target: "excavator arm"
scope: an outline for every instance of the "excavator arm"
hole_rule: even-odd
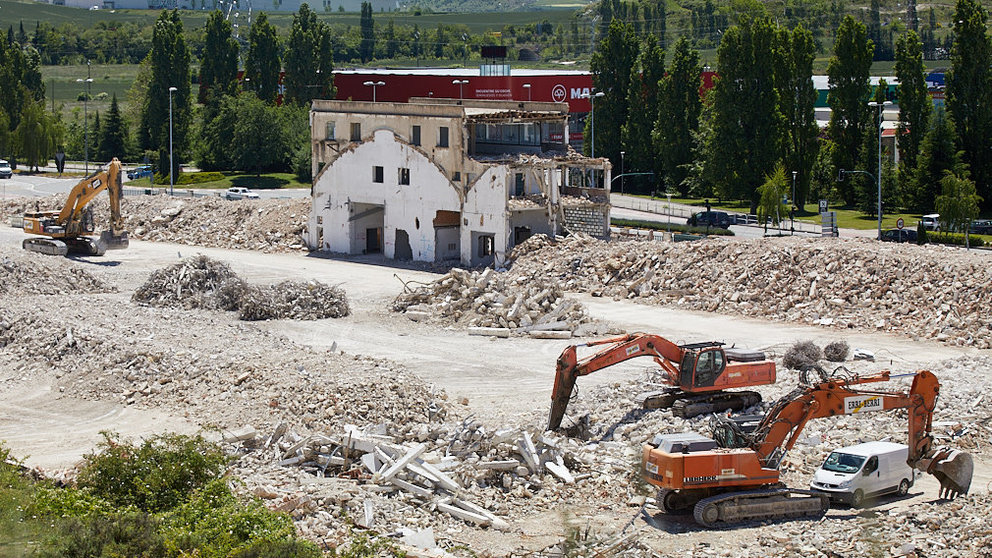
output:
[[[635,333],[567,347],[557,359],[556,374],[552,394],[552,405],[549,419],[548,430],[559,429],[574,388],[576,378],[634,358],[646,356],[652,357],[667,374],[672,385],[678,385],[678,370],[671,362],[681,362],[683,350],[677,345],[662,337],[643,333]],[[605,345],[602,349],[580,360],[577,356],[577,348],[582,347],[591,347]]]
[[[969,490],[973,474],[973,463],[970,454],[946,448],[935,448],[932,433],[932,417],[940,387],[937,377],[928,371],[919,371],[913,375],[912,387],[907,391],[899,392],[853,389],[852,386],[889,381],[893,376],[887,370],[879,374],[861,377],[836,378],[788,395],[776,403],[754,431],[750,444],[764,468],[777,469],[782,458],[793,447],[807,422],[812,419],[848,414],[907,409],[908,415],[908,440],[909,450],[907,462],[910,466],[933,475],[941,482],[941,496],[953,497]]]

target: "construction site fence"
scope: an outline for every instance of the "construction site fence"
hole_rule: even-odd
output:
[[[123,187],[123,196],[128,197],[133,196],[156,195],[169,195],[169,188],[143,188]],[[217,197],[222,195],[222,191],[210,192],[198,191],[190,189],[186,189],[174,188],[172,192],[173,197],[195,198],[202,197]]]

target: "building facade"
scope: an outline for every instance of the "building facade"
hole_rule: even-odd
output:
[[[534,233],[584,232],[601,238],[609,235],[609,188],[611,168],[608,160],[586,158],[568,147],[568,108],[566,104],[415,98],[404,103],[315,100],[311,112],[314,182],[306,242],[312,249],[349,254],[380,253],[391,259],[461,263],[466,266],[503,265],[508,251]]]

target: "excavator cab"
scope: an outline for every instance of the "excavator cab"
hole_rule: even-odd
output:
[[[717,343],[706,343],[682,346],[685,351],[679,369],[679,384],[682,389],[700,388],[713,386],[716,380],[723,372],[726,366],[726,357],[721,344]]]

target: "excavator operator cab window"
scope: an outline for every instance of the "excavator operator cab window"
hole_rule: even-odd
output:
[[[680,384],[683,386],[687,386],[692,385],[692,381],[694,366],[696,355],[695,351],[686,351],[683,356],[682,361],[680,364]]]
[[[695,375],[693,385],[698,387],[709,386],[713,385],[717,376],[723,371],[725,363],[722,351],[718,350],[709,350],[700,354],[696,362]]]

